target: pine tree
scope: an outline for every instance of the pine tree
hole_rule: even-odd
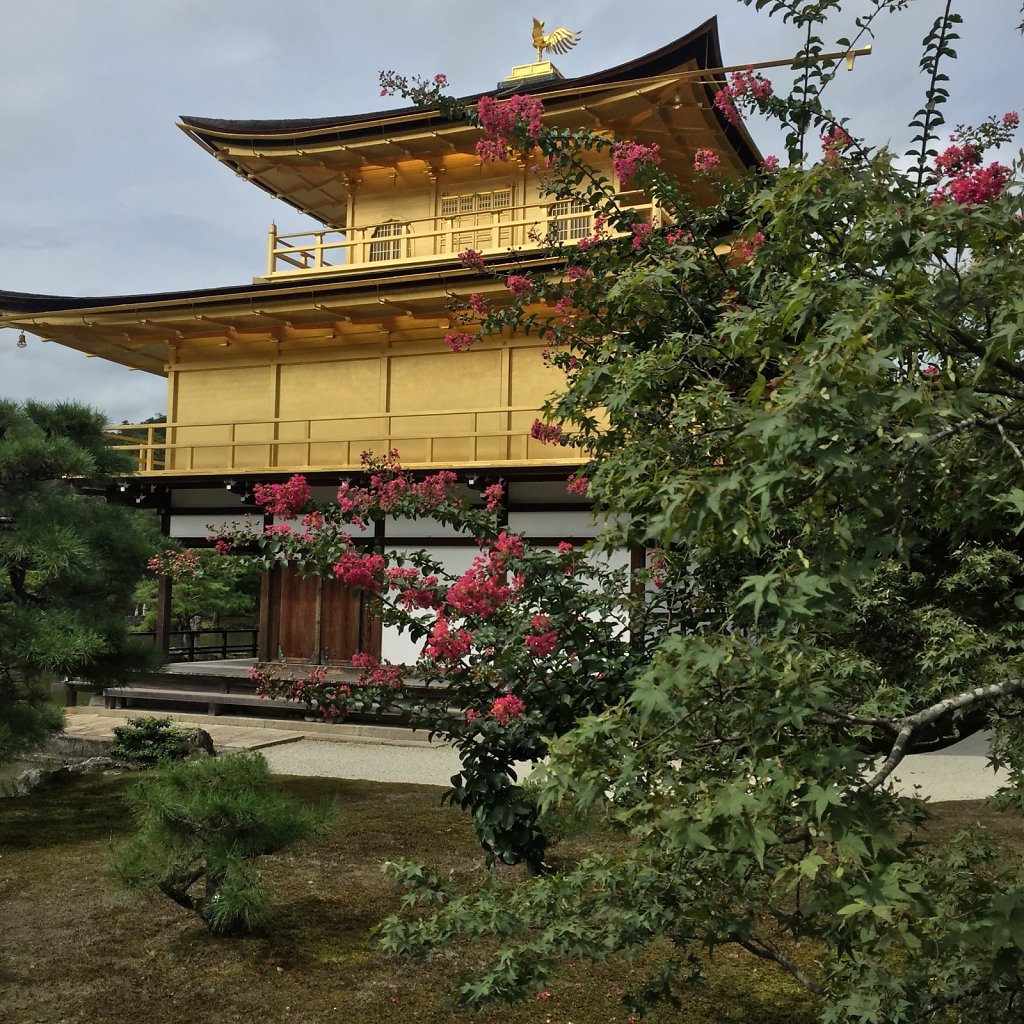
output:
[[[62,677],[76,677],[98,684],[144,658],[129,638],[126,620],[134,584],[144,568],[148,552],[145,536],[132,511],[111,505],[103,497],[104,490],[132,468],[104,441],[102,413],[74,404],[0,401],[0,761],[28,748],[61,727],[62,713],[49,699],[49,684]]]

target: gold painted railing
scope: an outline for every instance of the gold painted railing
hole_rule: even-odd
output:
[[[590,235],[594,226],[590,209],[567,209],[568,202],[526,206],[515,206],[470,214],[403,220],[378,221],[371,224],[301,233],[279,234],[273,223],[269,231],[267,278],[331,272],[370,265],[381,266],[445,259],[469,248],[485,254],[517,249],[538,249],[551,240],[573,241]],[[662,211],[638,193],[629,193],[640,201],[625,203],[659,227],[666,223]]]
[[[532,405],[474,409],[298,419],[242,420],[227,422],[127,424],[108,427],[107,437],[113,449],[134,453],[139,476],[214,475],[227,472],[268,473],[359,470],[363,452],[370,450],[379,455],[396,448],[403,465],[412,468],[525,466],[551,464],[574,464],[581,461],[574,449],[544,444],[530,437],[530,428],[539,411]]]

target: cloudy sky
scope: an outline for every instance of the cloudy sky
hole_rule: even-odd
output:
[[[530,16],[582,31],[582,43],[556,62],[567,77],[607,68],[651,51],[717,14],[724,58],[730,65],[792,56],[800,44],[791,29],[731,0],[542,0],[527,6],[484,0],[393,0],[389,3],[317,0],[38,0],[10,5],[4,16],[5,51],[0,80],[0,289],[67,295],[127,294],[245,283],[263,270],[267,226],[275,219],[283,232],[307,230],[302,216],[228,172],[174,127],[179,114],[226,118],[292,118],[366,112],[393,102],[379,98],[378,71],[447,73],[455,91],[463,94],[490,88],[515,65],[531,61]],[[136,420],[165,411],[164,379],[121,368],[33,338],[19,350],[16,331],[0,330],[0,397],[81,400],[100,408],[114,421]],[[917,0],[880,27],[873,55],[836,80],[831,107],[851,117],[856,134],[906,149],[907,123],[922,100],[918,43],[944,5],[938,0]],[[948,121],[970,123],[1023,106],[1018,0],[958,0],[966,21],[951,74],[954,93]],[[764,126],[751,128],[763,153],[778,151],[778,139]],[[836,25],[835,36],[850,35],[859,4],[852,0],[847,26]]]

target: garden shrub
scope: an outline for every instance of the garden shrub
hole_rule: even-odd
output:
[[[246,753],[166,765],[159,771],[139,781],[127,794],[139,828],[136,835],[113,850],[111,873],[127,889],[152,894],[159,892],[198,915],[213,933],[224,934],[250,930],[266,920],[270,909],[269,892],[256,865],[257,858],[277,851],[322,831],[333,813],[329,805],[306,806],[283,795],[275,787],[269,768],[260,753]]]
[[[129,720],[125,725],[113,727],[114,740],[110,749],[111,756],[139,767],[153,767],[163,762],[183,761],[197,749],[193,739],[198,730],[176,727],[168,717],[146,716]]]

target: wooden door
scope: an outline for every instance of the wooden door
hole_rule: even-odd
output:
[[[380,655],[381,623],[373,613],[371,603],[363,592],[346,586],[339,581],[312,576],[304,577],[292,566],[274,568],[265,578],[261,603],[261,660],[271,661],[284,659],[319,664],[346,662],[358,651]]]

